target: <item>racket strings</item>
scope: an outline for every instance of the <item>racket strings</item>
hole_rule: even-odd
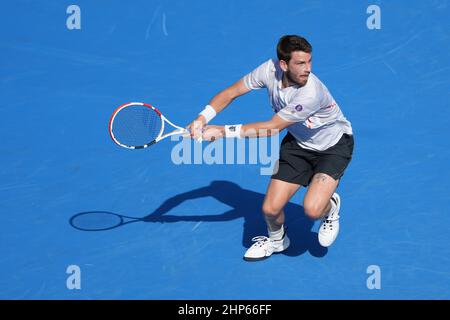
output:
[[[143,146],[155,140],[159,134],[162,126],[162,121],[159,115],[153,110],[144,106],[133,105],[124,108],[117,113],[114,119],[112,130],[116,139],[121,143],[128,146]]]

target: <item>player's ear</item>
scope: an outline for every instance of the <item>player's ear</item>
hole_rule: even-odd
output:
[[[280,67],[283,71],[283,72],[287,72],[288,66],[287,62],[283,60],[281,60],[279,61]]]

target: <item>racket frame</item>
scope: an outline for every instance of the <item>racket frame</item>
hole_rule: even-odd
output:
[[[173,135],[184,134],[190,132],[186,129],[181,127],[174,124],[169,120],[156,108],[149,104],[141,102],[128,102],[118,107],[113,113],[110,119],[109,124],[109,131],[111,139],[118,145],[125,148],[130,149],[143,149],[148,147],[160,141],[161,140]],[[131,106],[143,106],[149,108],[158,114],[161,120],[161,127],[160,131],[155,139],[146,144],[142,146],[129,146],[122,143],[115,138],[112,127],[113,129],[114,120],[117,114],[122,110]],[[163,135],[165,127],[165,123],[167,123],[176,129]]]

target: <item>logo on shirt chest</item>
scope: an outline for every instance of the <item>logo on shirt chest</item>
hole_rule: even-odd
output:
[[[303,106],[299,104],[300,105],[295,106],[295,110],[298,112],[302,111],[303,110]]]

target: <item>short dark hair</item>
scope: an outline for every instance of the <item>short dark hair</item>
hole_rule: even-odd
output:
[[[312,53],[312,47],[308,41],[304,38],[296,35],[286,35],[281,37],[277,45],[277,55],[279,60],[283,60],[287,62],[291,59],[291,53],[295,51],[302,51],[308,53]]]

